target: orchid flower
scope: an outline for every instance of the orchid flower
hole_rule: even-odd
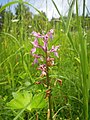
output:
[[[47,42],[49,37],[48,34],[47,34],[43,36],[45,42]]]
[[[40,76],[41,77],[42,77],[46,76],[46,72],[44,71],[43,70]]]
[[[36,48],[35,47],[31,49],[31,54],[34,54],[36,52]]]
[[[37,69],[42,71],[41,75],[39,76],[41,77],[46,76],[46,66],[47,65],[44,64],[40,65]]]
[[[37,38],[42,38],[41,34],[34,31],[32,32],[33,36],[35,36]]]
[[[47,41],[44,41],[44,46],[43,44],[42,48],[45,52],[47,49]]]
[[[46,66],[47,65],[43,64],[39,66],[38,69],[38,70],[45,71],[46,71]]]
[[[34,42],[30,42],[35,46],[33,47],[38,47],[38,40],[36,39],[35,38]]]
[[[49,66],[53,66],[54,64],[54,58],[52,58],[48,57],[47,60],[48,67]]]
[[[57,49],[58,51],[59,46],[60,45],[56,46],[52,46],[52,50],[51,48],[50,52],[53,52],[56,57],[60,57],[58,55]]]
[[[53,39],[53,35],[54,31],[52,28],[48,33],[48,36],[52,39]]]
[[[52,34],[54,33],[54,29],[50,29],[52,30],[48,31]]]
[[[39,63],[38,62],[39,57],[40,58],[42,62],[43,60],[42,56],[35,54],[33,54],[34,60],[33,64]]]

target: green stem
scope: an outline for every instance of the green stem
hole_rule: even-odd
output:
[[[48,101],[50,113],[50,120],[54,120],[52,118],[52,109],[51,96],[51,89],[50,84],[49,73],[48,75],[49,71],[47,60],[48,55],[47,54],[47,49],[46,51],[46,76],[47,84],[47,88],[50,89],[50,92],[48,97]]]

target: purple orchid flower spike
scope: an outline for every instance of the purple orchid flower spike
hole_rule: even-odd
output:
[[[52,55],[49,54],[54,53],[55,56],[58,57],[59,57],[58,55],[58,51],[57,53],[59,46],[54,46],[54,44],[50,50],[49,51],[48,46],[49,40],[53,38],[53,36],[54,30],[52,29],[48,32],[46,33],[48,34],[44,34],[44,32],[42,35],[39,33],[33,31],[32,33],[33,35],[36,39],[35,38],[34,42],[31,42],[34,47],[31,51],[32,55],[34,58],[33,64],[34,64],[38,63],[39,67],[36,69],[41,71],[40,77],[45,77],[46,81],[45,81],[47,89],[46,92],[46,97],[48,97],[49,109],[50,119],[52,119],[52,109],[51,105],[52,107],[51,102],[52,104],[51,99],[51,95],[52,87],[51,85],[53,84],[50,84],[51,82],[49,75],[49,70],[50,70],[49,68],[53,66],[54,66],[54,58],[50,56]],[[40,51],[37,51],[37,54],[35,54],[37,48],[38,49],[38,48],[43,50],[43,52],[41,51],[43,53],[40,53]],[[38,60],[40,60],[42,64],[39,65]],[[40,41],[41,39],[41,42],[38,43],[39,37],[40,39],[41,37]],[[61,84],[62,81],[60,80],[57,81]],[[38,84],[40,84],[40,82],[35,83]],[[43,46],[42,43],[42,42],[43,42]],[[39,43],[40,43],[41,43],[40,45]]]

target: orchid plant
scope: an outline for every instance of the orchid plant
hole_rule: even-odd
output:
[[[52,120],[52,113],[51,98],[51,88],[50,81],[51,83],[49,76],[49,68],[52,66],[54,66],[54,59],[56,58],[51,57],[51,53],[55,53],[53,54],[57,57],[59,57],[58,52],[59,46],[60,45],[56,46],[53,45],[50,50],[48,47],[48,45],[51,38],[51,40],[53,39],[53,35],[54,31],[52,28],[50,31],[45,34],[41,34],[34,31],[32,33],[35,38],[36,39],[32,42],[31,42],[34,47],[31,49],[31,54],[34,58],[33,65],[36,64],[38,64],[39,65],[37,69],[38,70],[42,71],[41,72],[40,78],[41,77],[46,77],[46,83],[47,81],[46,87],[47,85],[46,96],[48,97],[49,109],[48,107],[49,113],[48,119],[49,118],[51,120]],[[37,51],[37,49],[41,49],[43,51],[42,54],[38,54]],[[41,42],[39,44],[39,38]],[[40,63],[38,62],[41,61]],[[44,64],[39,64],[42,63]]]

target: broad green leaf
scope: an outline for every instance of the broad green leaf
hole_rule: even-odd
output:
[[[7,102],[7,106],[8,106],[13,109],[22,109],[23,107],[23,105],[20,105],[22,104],[17,101],[18,100],[12,99],[8,104]]]
[[[23,108],[28,104],[29,104],[32,98],[32,93],[27,93],[29,92],[25,91],[22,93],[23,92],[19,92],[13,93],[14,100],[13,98],[7,105],[14,109],[19,109]]]
[[[41,108],[45,107],[46,103],[46,99],[45,101],[44,96],[41,92],[40,94],[35,95],[32,100],[31,105],[30,105],[32,109],[35,108]]]
[[[33,109],[41,108],[45,107],[46,103],[46,99],[45,101],[44,96],[42,93],[37,94],[33,96],[31,95],[33,94],[28,92],[28,91],[25,91],[21,92],[14,92],[13,94],[13,98],[8,104],[7,102],[7,106],[8,106],[13,109],[24,109],[25,108],[30,111]]]

